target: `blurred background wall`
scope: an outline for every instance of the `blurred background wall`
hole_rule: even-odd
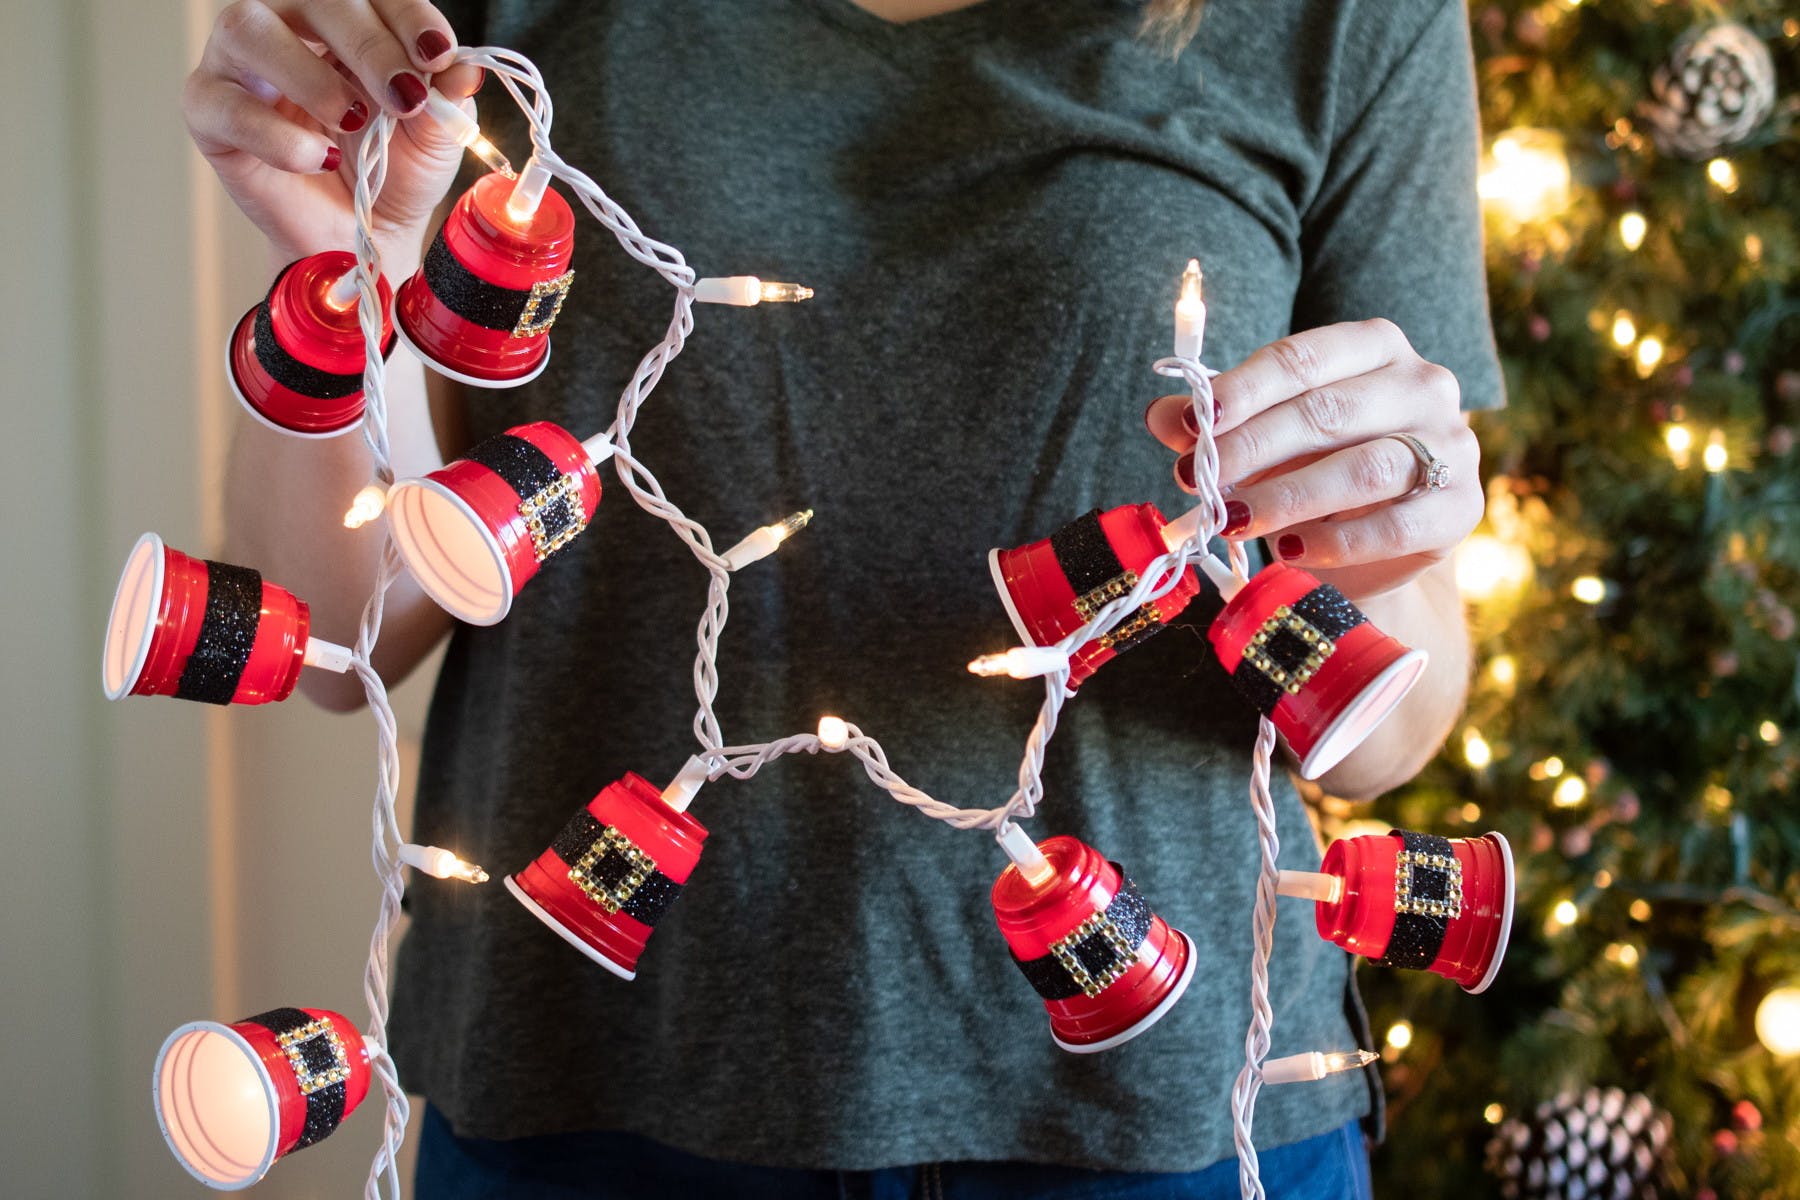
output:
[[[193,1018],[234,1019],[280,1005],[328,1006],[362,1021],[361,971],[377,895],[367,857],[374,732],[367,715],[332,717],[303,702],[226,710],[149,698],[109,705],[97,681],[101,633],[124,554],[146,528],[192,554],[216,555],[223,516],[218,495],[233,403],[222,376],[223,343],[235,318],[266,290],[268,265],[256,234],[231,206],[184,134],[178,94],[220,5],[212,0],[65,0],[7,4],[0,76],[5,152],[0,195],[6,250],[4,278],[4,514],[0,576],[0,739],[5,821],[0,857],[0,1191],[11,1198],[206,1195],[163,1148],[150,1101],[151,1064],[165,1034]],[[304,1171],[273,1171],[256,1195],[272,1198],[357,1195],[380,1128],[373,1110],[308,1152]],[[432,666],[396,695],[411,764]]]

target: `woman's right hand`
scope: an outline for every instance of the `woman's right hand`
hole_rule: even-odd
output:
[[[422,0],[236,0],[221,12],[182,97],[189,133],[239,208],[263,231],[282,262],[326,250],[354,248],[354,137],[380,107],[401,120],[390,143],[387,180],[375,203],[373,232],[384,257],[405,264],[420,254],[426,224],[457,171],[461,151],[423,107],[430,84],[455,101],[470,96],[483,80],[479,67],[452,64],[455,35],[441,13]]]

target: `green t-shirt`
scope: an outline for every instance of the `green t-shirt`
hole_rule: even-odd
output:
[[[1188,506],[1141,414],[1169,385],[1148,369],[1169,347],[1176,276],[1191,255],[1207,272],[1207,362],[1222,369],[1292,329],[1384,314],[1460,379],[1470,407],[1499,403],[1473,192],[1477,139],[1464,9],[1444,0],[1210,0],[1196,42],[1175,61],[1136,39],[1137,5],[1103,0],[1001,0],[895,27],[841,0],[516,1],[448,10],[463,40],[515,47],[538,62],[555,97],[555,147],[705,275],[753,274],[815,286],[808,304],[697,310],[695,333],[638,420],[632,450],[722,546],[798,507],[819,515],[777,555],[733,577],[717,710],[731,744],[807,731],[832,712],[880,738],[898,772],[948,803],[990,808],[1010,794],[1042,685],[971,677],[964,663],[1015,640],[983,561],[987,550],[1041,538],[1087,510],[1152,500],[1172,515]],[[414,881],[392,1033],[402,1076],[470,1136],[501,1138],[591,1128],[630,1130],[704,1156],[784,1166],[862,1168],[935,1160],[1027,1160],[1119,1169],[1193,1170],[1231,1155],[1229,1090],[1243,1057],[1257,853],[1246,787],[1255,717],[1230,688],[1202,636],[1218,602],[1210,587],[1177,625],[1101,669],[1064,711],[1033,836],[1074,833],[1126,867],[1154,909],[1193,939],[1200,965],[1186,997],[1151,1031],[1114,1051],[1078,1057],[1052,1045],[1040,999],[1009,960],[987,893],[1004,860],[989,834],[960,832],[892,802],[848,756],[794,757],[703,789],[691,810],[712,832],[699,865],[626,984],[570,949],[498,887]],[[693,749],[692,655],[707,578],[673,535],[611,485],[593,526],[526,588],[502,625],[456,630],[430,714],[420,774],[416,836],[510,873],[540,854],[577,808],[627,770],[667,783]],[[549,370],[530,387],[470,395],[474,434],[548,418],[584,437],[609,424],[618,391],[669,321],[670,289],[584,217]],[[1282,900],[1272,972],[1275,1054],[1353,1046],[1348,957],[1316,936],[1309,904]],[[1370,1081],[1356,1074],[1264,1091],[1255,1130],[1265,1146],[1316,1135],[1369,1111]],[[1304,806],[1284,779],[1277,788],[1284,867],[1318,865]],[[482,119],[517,161],[528,144],[515,113],[490,81]]]

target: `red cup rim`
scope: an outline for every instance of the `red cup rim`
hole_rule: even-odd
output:
[[[104,636],[102,655],[102,685],[108,700],[117,700],[129,694],[141,676],[154,636],[154,631],[165,583],[166,548],[161,538],[155,532],[146,532],[138,538],[129,554],[116,589]],[[151,574],[147,599],[135,632],[136,646],[129,668],[124,671],[122,681],[114,686],[111,667],[123,654],[115,655],[114,639],[128,632],[119,628],[119,621],[130,620],[132,608],[144,594],[140,586],[127,597],[126,590],[141,551],[147,551],[150,557]]]
[[[614,975],[628,981],[635,980],[636,970],[627,970],[604,955],[561,922],[530,897],[511,875],[506,875],[503,880],[505,886],[518,902],[549,929],[587,957]]]
[[[460,371],[423,350],[409,336],[404,320],[395,319],[393,328],[396,338],[408,351],[438,374],[467,385],[490,389],[508,389],[518,387],[535,380],[547,366],[551,354],[550,338],[545,336],[544,351],[534,366],[524,374],[502,378],[472,375]]]
[[[1409,649],[1380,672],[1326,728],[1299,767],[1302,778],[1312,780],[1327,772],[1347,757],[1413,688],[1428,662],[1427,655],[1419,649]]]
[[[1463,989],[1470,994],[1480,994],[1489,988],[1497,977],[1503,963],[1509,943],[1515,905],[1515,873],[1513,856],[1507,839],[1497,831],[1489,831],[1483,835],[1483,839],[1491,839],[1496,845],[1502,858],[1504,881],[1504,896],[1498,936],[1487,971],[1475,985]]]
[[[389,491],[387,502],[390,525],[395,544],[413,577],[437,604],[459,619],[473,625],[488,626],[498,624],[509,612],[515,588],[505,553],[487,524],[454,490],[428,476],[399,481]],[[476,609],[445,586],[438,572],[422,572],[415,564],[425,558],[402,507],[408,489],[423,490],[448,503],[478,532],[500,579],[498,603],[485,609]]]
[[[273,1081],[260,1055],[242,1035],[228,1025],[216,1021],[203,1020],[186,1023],[174,1030],[165,1040],[157,1056],[153,1070],[152,1085],[153,1099],[158,1125],[175,1158],[189,1174],[213,1190],[233,1191],[246,1189],[263,1179],[276,1159],[280,1138],[280,1104]],[[268,1141],[258,1165],[237,1181],[223,1181],[209,1176],[193,1165],[178,1146],[176,1138],[171,1134],[162,1099],[162,1081],[165,1061],[171,1050],[192,1033],[218,1034],[229,1040],[252,1064],[268,1105]]]
[[[1052,1023],[1052,1040],[1063,1050],[1079,1054],[1097,1053],[1111,1049],[1133,1039],[1146,1031],[1166,1015],[1185,992],[1195,973],[1197,962],[1197,953],[1191,940],[1181,931],[1170,925],[1168,930],[1172,937],[1180,938],[1187,948],[1186,963],[1180,976],[1170,991],[1150,1012],[1126,1029],[1105,1039],[1090,1043],[1069,1043],[1057,1037]]]
[[[990,550],[988,557],[988,564],[993,585],[1009,619],[1023,646],[1032,646],[1038,644],[1028,630],[1006,584],[1000,557],[1004,550],[997,547]],[[1066,697],[1072,698],[1076,693],[1076,689],[1065,682],[1063,690]]]

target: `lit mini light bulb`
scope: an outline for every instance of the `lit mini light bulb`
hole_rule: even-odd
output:
[[[534,155],[527,162],[523,171],[519,175],[505,206],[506,215],[517,224],[523,225],[528,224],[536,213],[552,179],[552,172]]]
[[[842,718],[828,715],[820,718],[817,729],[817,736],[823,748],[832,751],[840,751],[844,749],[850,737],[848,724]]]
[[[463,860],[451,851],[439,847],[407,843],[400,846],[398,856],[400,862],[439,879],[454,879],[473,884],[486,883],[490,877],[482,867]]]
[[[1637,338],[1637,328],[1631,314],[1620,309],[1615,315],[1611,330],[1611,336],[1615,346],[1624,349],[1631,347]]]
[[[1729,462],[1728,452],[1724,442],[1724,436],[1722,430],[1714,429],[1709,433],[1707,444],[1702,453],[1702,463],[1705,470],[1709,473],[1717,474],[1725,470]]]
[[[1635,359],[1638,373],[1641,377],[1648,378],[1662,361],[1665,354],[1665,346],[1661,339],[1653,335],[1647,335],[1638,342],[1635,352]]]
[[[1671,424],[1664,430],[1664,440],[1674,463],[1679,469],[1685,469],[1689,464],[1689,458],[1693,443],[1693,433],[1683,424]]]
[[[1333,1074],[1364,1067],[1378,1060],[1379,1055],[1370,1051],[1359,1049],[1350,1051],[1328,1052],[1313,1051],[1266,1060],[1260,1068],[1261,1081],[1266,1084],[1277,1084],[1316,1081]]]
[[[1034,887],[1042,886],[1055,876],[1055,871],[1042,851],[1022,827],[1010,823],[997,837],[1000,846],[1028,883]]]
[[[459,145],[473,153],[490,169],[509,179],[516,178],[516,174],[508,159],[494,144],[483,135],[477,122],[458,105],[433,88],[429,91],[426,108]]]
[[[698,302],[742,306],[754,306],[760,303],[795,303],[811,299],[815,294],[812,288],[796,283],[765,281],[755,276],[704,277],[696,282],[694,298]]]
[[[1190,259],[1182,276],[1180,294],[1175,307],[1175,329],[1174,354],[1178,357],[1198,360],[1202,348],[1206,317],[1206,309],[1203,299],[1203,277],[1197,259]]]
[[[369,484],[358,491],[354,497],[351,505],[344,515],[343,524],[346,529],[358,529],[381,515],[386,507],[386,490],[377,484]]]
[[[357,273],[354,268],[342,275],[333,283],[326,293],[325,302],[337,312],[346,312],[356,307],[360,299],[360,288],[357,278]]]
[[[1643,243],[1648,227],[1647,220],[1643,214],[1634,210],[1627,212],[1620,217],[1618,224],[1618,231],[1621,242],[1628,251],[1636,251]]]
[[[1009,676],[1015,679],[1033,678],[1049,674],[1056,670],[1067,670],[1069,665],[1068,655],[1054,645],[1050,646],[1019,646],[1000,653],[984,655],[970,662],[967,668],[971,673],[984,677]]]
[[[730,570],[736,571],[768,556],[790,537],[808,525],[814,514],[811,508],[791,514],[778,523],[763,526],[729,549],[722,556]]]

